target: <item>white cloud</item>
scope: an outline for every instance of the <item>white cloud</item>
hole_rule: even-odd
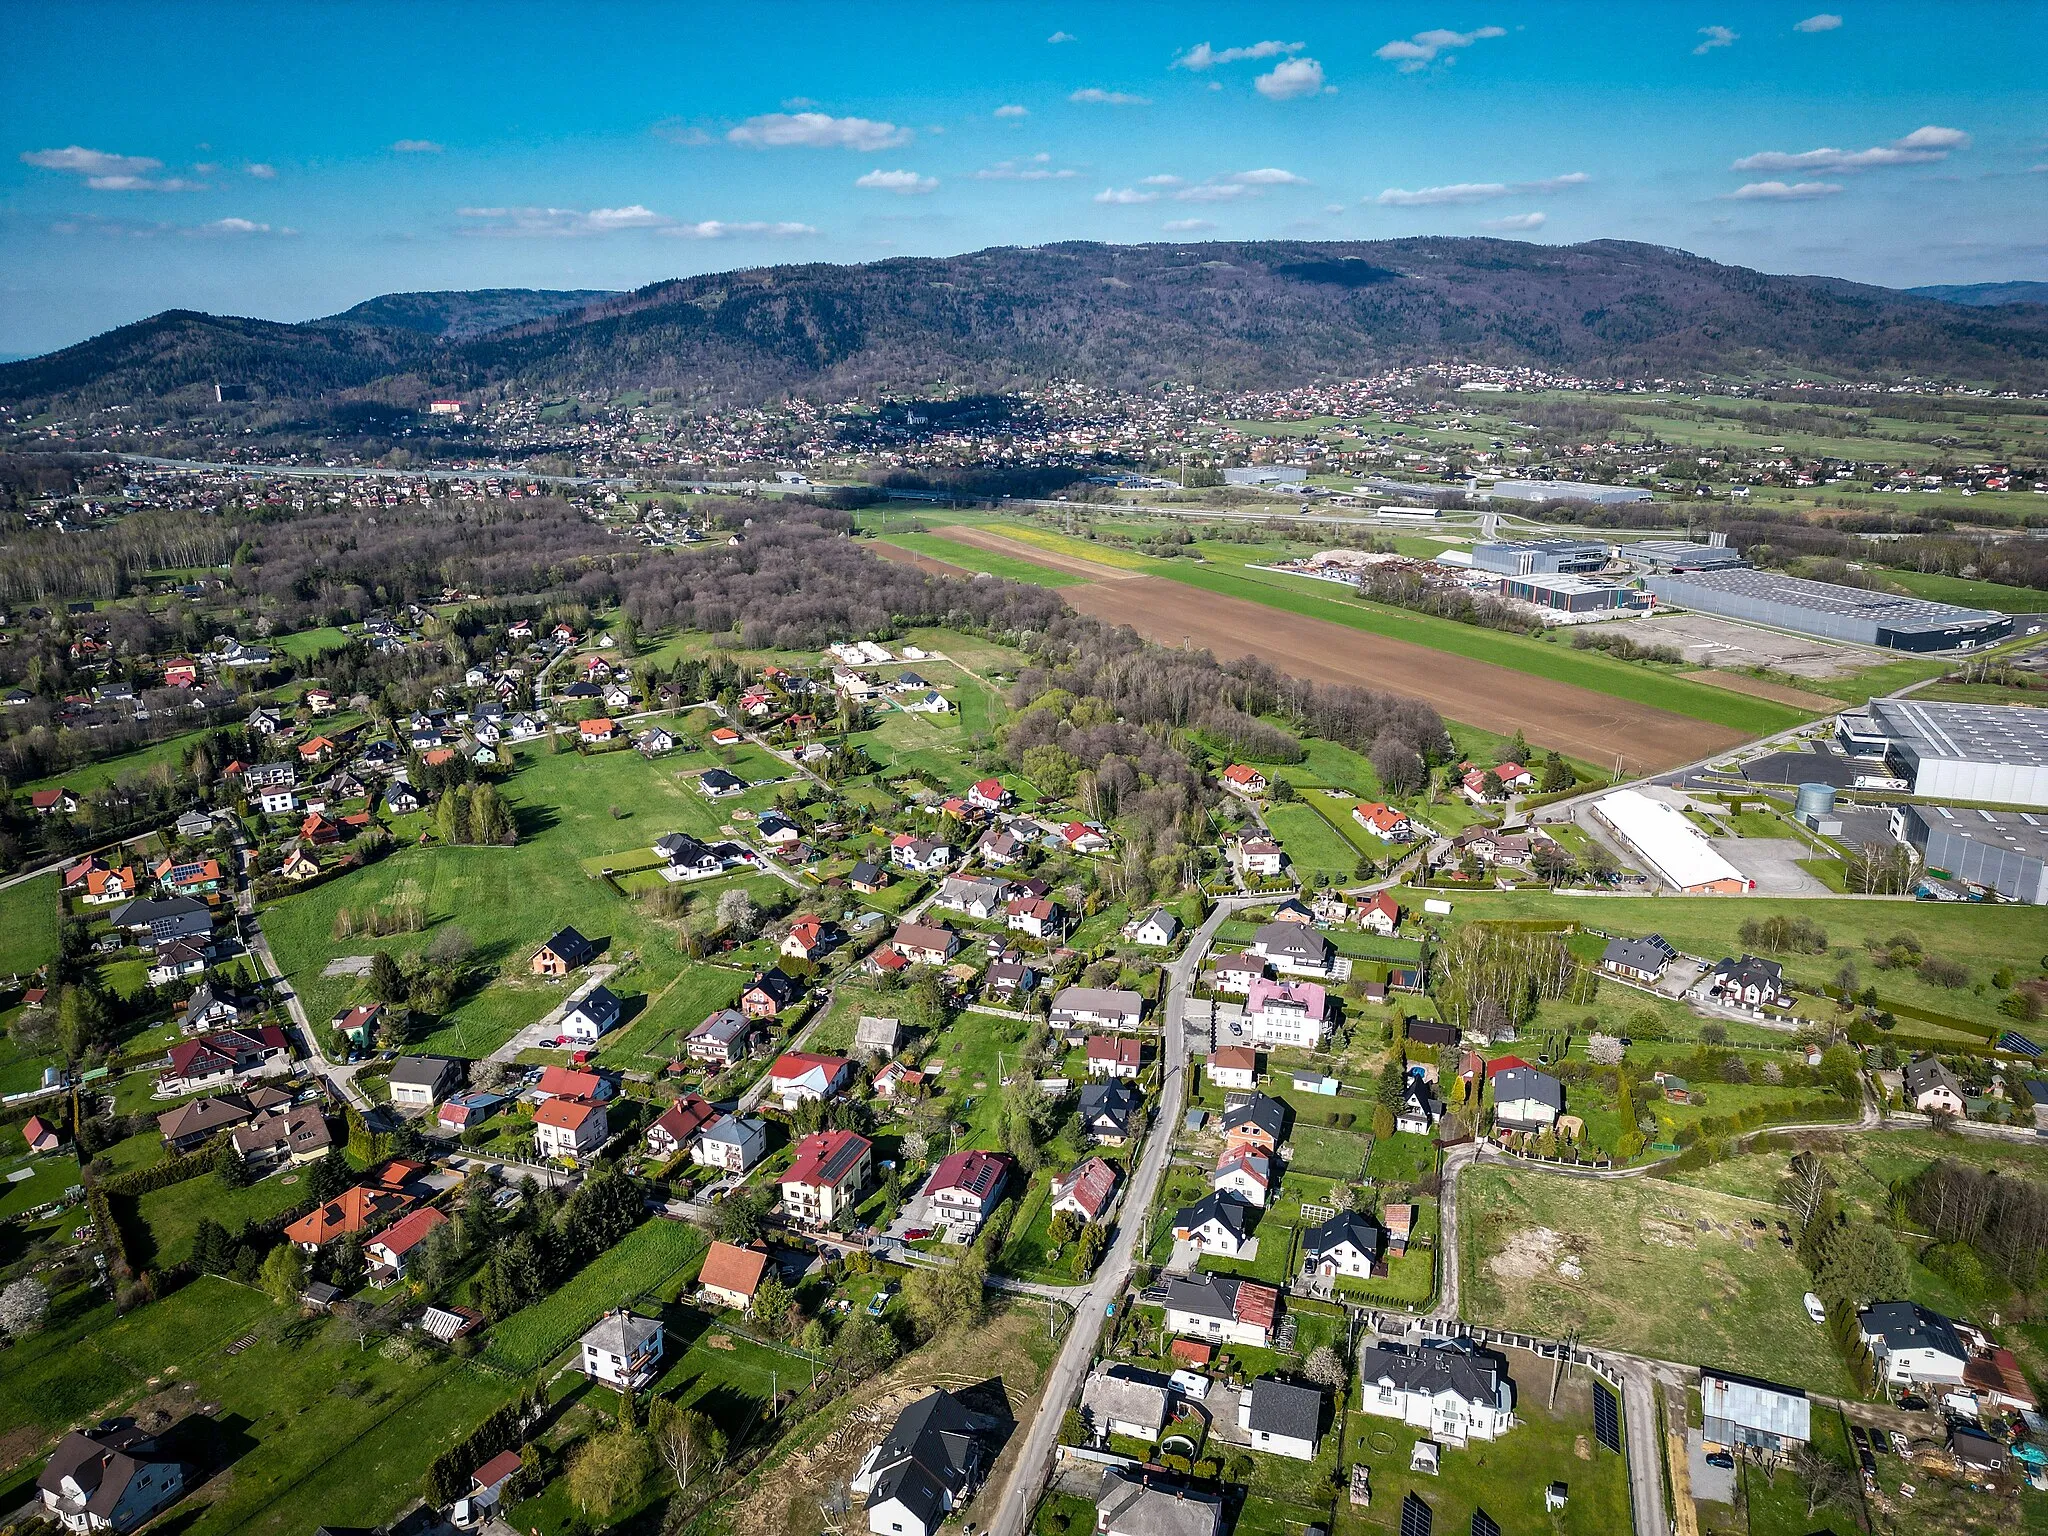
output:
[[[1402,72],[1412,72],[1422,69],[1443,54],[1448,62],[1451,51],[1465,48],[1477,41],[1506,36],[1506,30],[1498,26],[1485,26],[1466,33],[1445,29],[1432,29],[1414,34],[1411,38],[1390,41],[1375,51],[1375,56],[1385,61],[1396,63]]]
[[[1253,44],[1216,50],[1205,40],[1174,60],[1172,66],[1199,71],[1234,62],[1288,56],[1302,51],[1306,45],[1301,42],[1290,43],[1277,40],[1264,40]]]
[[[1412,190],[1390,188],[1382,191],[1375,200],[1380,206],[1401,207],[1472,203],[1508,195],[1509,187],[1501,183],[1460,183]]]
[[[973,173],[973,179],[993,181],[1035,181],[1075,179],[1081,174],[1078,170],[1066,167],[1055,167],[1050,164],[1051,156],[1042,152],[1023,160],[1006,160]]]
[[[162,161],[150,157],[126,156],[73,145],[65,148],[23,152],[19,158],[23,163],[45,169],[99,177],[120,176],[139,177],[162,168]]]
[[[266,163],[252,163],[245,165],[244,170],[246,174],[254,178],[264,180],[271,180],[276,178],[277,172],[274,166]]]
[[[1071,43],[1077,40],[1073,34],[1060,30],[1050,35],[1046,40],[1048,44],[1056,45],[1060,44]]]
[[[1234,173],[1226,178],[1229,182],[1241,185],[1252,186],[1279,185],[1309,185],[1306,178],[1280,168],[1267,167]]]
[[[1072,103],[1119,106],[1151,106],[1150,99],[1139,95],[1118,91],[1111,91],[1093,87],[1075,90],[1068,98]]]
[[[151,178],[123,175],[89,177],[85,183],[91,189],[105,191],[144,191],[185,192],[207,190],[205,183],[179,177]]]
[[[1901,165],[1933,163],[1945,160],[1951,151],[1970,147],[1972,140],[1967,131],[1928,124],[1889,144],[1856,151],[1825,147],[1800,153],[1764,152],[1736,160],[1730,168],[1740,171],[1788,172],[1807,171],[1852,171]]]
[[[1214,221],[1198,218],[1187,218],[1168,221],[1162,225],[1163,231],[1177,233],[1189,233],[1213,229],[1217,227]]]
[[[146,239],[164,236],[199,239],[208,238],[238,238],[260,236],[293,237],[298,232],[290,227],[275,228],[271,225],[237,217],[227,217],[196,225],[182,225],[166,222],[110,218],[89,214],[58,221],[50,226],[53,233],[66,236],[93,235],[109,238]]]
[[[465,228],[465,233],[505,236],[568,237],[606,234],[635,229],[658,229],[671,225],[674,220],[638,204],[621,207],[580,210],[533,206],[515,207],[467,207],[458,209],[458,217],[473,222]]]
[[[205,231],[223,235],[267,234],[272,232],[271,225],[236,217],[226,217],[202,226]]]
[[[1820,13],[1809,17],[1795,24],[1794,30],[1803,33],[1822,33],[1839,29],[1843,24],[1843,19],[1840,15],[1831,13]]]
[[[1502,232],[1531,231],[1541,228],[1547,221],[1547,215],[1541,211],[1484,221],[1481,227]]]
[[[728,131],[727,141],[749,147],[787,147],[840,148],[864,152],[900,146],[910,141],[911,132],[892,123],[856,117],[834,117],[820,112],[778,113],[756,115]]]
[[[1174,193],[1175,201],[1207,203],[1233,201],[1243,197],[1260,195],[1256,188],[1242,185],[1210,183],[1186,188]]]
[[[658,230],[659,234],[678,238],[715,240],[745,238],[788,239],[814,236],[820,233],[815,227],[796,221],[747,221],[733,222],[709,220],[693,223],[672,225]]]
[[[1346,211],[1346,205],[1340,202],[1332,202],[1324,205],[1323,211],[1328,214],[1340,214]]]
[[[1559,176],[1514,184],[1514,190],[1525,192],[1532,191],[1550,193],[1585,184],[1592,179],[1585,172],[1574,172]]]
[[[1170,187],[1182,185],[1185,178],[1171,174],[1156,174],[1142,178],[1140,184],[1145,185]]]
[[[1019,104],[1005,104],[995,109],[993,115],[998,118],[1011,119],[1029,116],[1029,109]]]
[[[1254,84],[1259,93],[1270,100],[1283,101],[1321,94],[1326,88],[1323,67],[1314,58],[1287,59],[1266,73],[1256,77]]]
[[[1109,205],[1130,205],[1156,202],[1161,194],[1155,192],[1141,191],[1135,188],[1105,188],[1094,196],[1093,201],[1098,204]]]
[[[388,147],[394,152],[412,154],[439,154],[444,152],[444,147],[441,143],[427,139],[408,138],[396,141]]]
[[[900,195],[920,195],[935,191],[939,185],[937,178],[923,175],[911,170],[901,169],[886,171],[878,168],[857,178],[855,185],[862,189],[888,191]]]
[[[1793,184],[1773,180],[1747,184],[1724,196],[1726,200],[1793,201],[1813,200],[1837,194],[1844,190],[1840,184],[1821,182],[1804,182]]]
[[[1704,55],[1717,49],[1729,47],[1740,35],[1726,26],[1714,25],[1699,29],[1699,34],[1704,40],[1691,50],[1695,56]]]

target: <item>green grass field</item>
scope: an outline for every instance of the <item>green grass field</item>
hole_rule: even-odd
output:
[[[1576,1325],[1581,1340],[1667,1360],[1724,1366],[1835,1393],[1848,1385],[1823,1331],[1810,1322],[1799,1300],[1810,1282],[1799,1261],[1770,1235],[1749,1228],[1752,1215],[1772,1216],[1776,1208],[1648,1178],[1595,1184],[1536,1171],[1482,1165],[1466,1172],[1459,1185],[1464,1315],[1475,1322],[1559,1338]]]
[[[0,971],[18,975],[28,975],[56,957],[58,947],[59,901],[59,877],[55,872],[0,889]]]
[[[2048,591],[1938,574],[1887,569],[1882,573],[1885,579],[1921,597],[1936,601],[2009,613],[2048,613]]]
[[[679,1222],[653,1220],[644,1224],[542,1300],[500,1321],[491,1328],[485,1363],[520,1376],[536,1371],[564,1350],[609,1307],[627,1305],[656,1291],[663,1283],[695,1261],[708,1245],[708,1239],[695,1228]]]
[[[208,1174],[144,1194],[136,1200],[138,1218],[148,1227],[155,1246],[154,1265],[170,1265],[184,1262],[190,1256],[194,1234],[201,1219],[211,1217],[234,1235],[250,1222],[268,1220],[308,1198],[304,1173],[287,1169],[242,1187],[227,1188],[217,1176]]]
[[[201,730],[183,733],[129,752],[89,763],[19,786],[24,793],[41,788],[68,787],[80,794],[90,794],[131,775],[141,775],[160,765],[182,765],[195,747],[212,732]]]
[[[1875,985],[1884,1002],[1946,1014],[1986,1028],[2012,1024],[1996,1010],[2001,993],[1987,984],[1990,971],[2009,962],[2029,974],[2048,951],[2048,907],[1864,900],[1628,896],[1593,899],[1519,891],[1455,895],[1452,923],[1491,918],[1553,918],[1573,920],[1614,933],[1637,936],[1659,931],[1681,950],[1714,958],[1741,953],[1739,930],[1745,919],[1779,916],[1806,917],[1825,931],[1831,946],[1825,955],[1781,955],[1788,979],[1808,988],[1831,984],[1844,961],[1855,960],[1864,984]],[[1916,936],[1927,951],[1963,964],[1971,984],[1958,990],[1931,985],[1909,970],[1880,971],[1871,965],[1864,941],[1883,943],[1901,933]],[[1420,910],[1421,892],[1403,892],[1402,904]],[[1912,1031],[1919,1023],[1902,1015],[1899,1028]]]
[[[330,650],[340,649],[349,643],[349,638],[339,628],[322,627],[291,634],[277,639],[273,644],[296,661],[304,662],[312,660]]]
[[[994,576],[1040,586],[1057,587],[1080,584],[1085,578],[1066,574],[1023,558],[993,552],[935,534],[893,533],[882,541],[957,567],[969,572],[981,572]]]
[[[1306,880],[1320,874],[1334,881],[1350,880],[1362,851],[1328,821],[1314,805],[1299,802],[1269,805],[1265,812],[1268,826],[1285,849],[1299,877]]]

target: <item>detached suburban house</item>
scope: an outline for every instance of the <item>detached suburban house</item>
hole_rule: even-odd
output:
[[[564,928],[554,935],[532,955],[529,964],[531,972],[536,975],[561,977],[593,960],[597,952],[593,944],[573,928]]]
[[[1183,1487],[1178,1479],[1155,1485],[1140,1471],[1111,1467],[1105,1470],[1096,1502],[1098,1536],[1217,1536],[1222,1529],[1222,1501],[1217,1495]]]
[[[853,1493],[865,1496],[868,1529],[877,1536],[932,1536],[973,1493],[984,1471],[984,1452],[965,1408],[952,1394],[936,1388],[904,1409],[883,1440],[866,1455],[849,1487]]]
[[[391,1102],[395,1107],[430,1108],[461,1084],[461,1064],[454,1060],[429,1056],[404,1056],[394,1062],[389,1077]]]
[[[1105,1077],[1134,1080],[1141,1074],[1142,1046],[1139,1040],[1123,1036],[1091,1035],[1086,1042],[1086,1068],[1090,1078]]]
[[[1289,922],[1272,922],[1256,930],[1250,953],[1268,962],[1277,970],[1296,974],[1327,975],[1332,970],[1334,950],[1328,939],[1306,924]]]
[[[1049,1020],[1054,1027],[1072,1028],[1082,1026],[1124,1031],[1136,1030],[1141,1017],[1143,1004],[1142,996],[1134,991],[1076,986],[1064,988],[1053,998]]]
[[[1601,956],[1601,965],[1604,970],[1621,977],[1646,984],[1655,983],[1671,960],[1676,959],[1676,950],[1657,933],[1638,939],[1616,937],[1608,941]]]
[[[1257,1052],[1250,1047],[1220,1047],[1211,1052],[1206,1061],[1205,1070],[1209,1082],[1218,1087],[1249,1090],[1255,1087],[1257,1072]]]
[[[1068,1211],[1086,1222],[1099,1223],[1108,1211],[1118,1183],[1118,1173],[1115,1166],[1098,1157],[1089,1157],[1067,1174],[1055,1179],[1052,1191],[1051,1208],[1053,1212]]]
[[[559,1029],[562,1036],[584,1043],[594,1042],[619,1024],[623,1010],[622,1000],[602,984],[592,988],[562,1016]]]
[[[909,964],[944,965],[959,949],[958,937],[949,927],[906,921],[897,928],[890,945]]]
[[[1213,1191],[1192,1205],[1181,1208],[1173,1219],[1173,1235],[1177,1241],[1191,1243],[1200,1251],[1231,1259],[1239,1258],[1250,1241],[1250,1206],[1232,1194]]]
[[[690,1094],[670,1104],[644,1132],[643,1145],[650,1156],[666,1160],[694,1146],[700,1133],[721,1118],[720,1112],[707,1101],[695,1094]]]
[[[1367,1215],[1354,1211],[1340,1211],[1309,1231],[1303,1243],[1304,1267],[1312,1273],[1325,1278],[1370,1278],[1385,1256],[1388,1233]]]
[[[542,1156],[572,1160],[592,1153],[604,1145],[610,1134],[607,1112],[603,1104],[559,1095],[546,1100],[535,1110],[536,1147]]]
[[[372,1280],[379,1285],[404,1279],[409,1259],[422,1247],[435,1228],[448,1225],[448,1217],[434,1207],[422,1207],[412,1211],[371,1239],[364,1251]]]
[[[131,1420],[112,1420],[91,1431],[73,1430],[58,1443],[36,1484],[45,1514],[71,1532],[132,1531],[182,1496],[184,1484],[182,1464],[159,1453],[157,1442]]]
[[[1971,1358],[1953,1320],[1913,1302],[1873,1303],[1858,1313],[1859,1335],[1875,1356],[1882,1379],[1894,1385],[1960,1385]]]
[[[1120,1079],[1087,1084],[1080,1090],[1077,1109],[1081,1130],[1098,1144],[1121,1145],[1130,1137],[1140,1103],[1138,1090]]]
[[[1222,1275],[1204,1273],[1186,1278],[1171,1278],[1166,1283],[1165,1318],[1167,1331],[1210,1341],[1268,1348],[1279,1313],[1280,1292],[1274,1287]]]
[[[836,1130],[810,1134],[797,1143],[794,1161],[779,1181],[784,1209],[796,1221],[812,1227],[829,1226],[842,1212],[850,1211],[867,1187],[872,1171],[872,1143],[855,1132]]]
[[[1260,1044],[1298,1047],[1311,1050],[1319,1048],[1325,1036],[1328,997],[1320,983],[1262,978],[1251,985],[1243,1013],[1252,1039]]]
[[[622,1390],[638,1390],[651,1384],[657,1378],[663,1350],[663,1324],[657,1319],[644,1318],[623,1310],[608,1311],[581,1339],[581,1369],[588,1378]]]
[[[1260,1378],[1239,1396],[1238,1427],[1246,1433],[1253,1449],[1305,1461],[1314,1460],[1320,1434],[1323,1400],[1320,1390],[1268,1378]]]
[[[1935,1057],[1929,1056],[1908,1063],[1903,1074],[1905,1096],[1915,1110],[1928,1115],[1944,1114],[1960,1118],[1965,1116],[1967,1106],[1961,1083],[1949,1069]]]
[[[1504,1358],[1456,1340],[1413,1348],[1394,1343],[1381,1343],[1361,1352],[1358,1366],[1363,1388],[1359,1405],[1368,1413],[1395,1418],[1451,1445],[1462,1445],[1469,1439],[1493,1440],[1514,1426],[1514,1390]]]
[[[766,1152],[766,1121],[727,1114],[709,1125],[698,1137],[690,1152],[693,1163],[718,1168],[731,1173],[745,1173],[758,1163]]]
[[[851,1085],[855,1074],[855,1063],[844,1057],[790,1051],[778,1058],[769,1071],[769,1091],[781,1100],[784,1108],[793,1111],[806,1099],[831,1100]]]
[[[714,1241],[705,1255],[698,1280],[698,1293],[715,1305],[743,1312],[750,1311],[754,1296],[768,1268],[769,1256],[765,1248]]]
[[[724,1067],[748,1056],[754,1032],[754,1022],[736,1008],[725,1008],[715,1012],[693,1027],[683,1041],[683,1049],[690,1058]]]
[[[1105,1362],[1097,1365],[1084,1383],[1079,1406],[1085,1419],[1098,1438],[1116,1433],[1147,1442],[1156,1442],[1167,1420],[1173,1391],[1168,1379],[1133,1366]]]
[[[921,1190],[933,1219],[972,1235],[998,1203],[1008,1180],[1010,1160],[1002,1154],[972,1150],[952,1152],[939,1161]]]
[[[1513,1131],[1540,1131],[1552,1128],[1565,1106],[1564,1086],[1555,1078],[1532,1067],[1518,1066],[1501,1071],[1493,1077],[1496,1126]]]

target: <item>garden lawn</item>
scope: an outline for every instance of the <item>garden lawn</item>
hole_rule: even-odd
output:
[[[673,1360],[651,1391],[708,1414],[734,1445],[739,1445],[760,1414],[770,1405],[772,1392],[801,1385],[813,1369],[808,1359],[761,1343],[731,1328],[725,1321],[685,1306],[671,1306],[664,1311],[664,1332]],[[677,1348],[685,1339],[690,1341],[686,1349]]]
[[[234,1236],[250,1223],[265,1221],[310,1198],[306,1170],[287,1168],[242,1187],[229,1187],[215,1174],[205,1174],[136,1197],[136,1214],[149,1231],[156,1250],[149,1267],[176,1265],[190,1257],[193,1238],[200,1220],[211,1217]]]
[[[568,1347],[609,1307],[626,1306],[654,1291],[702,1254],[709,1242],[694,1226],[659,1219],[647,1222],[540,1301],[498,1322],[491,1329],[485,1363],[521,1376],[536,1371]]]
[[[1335,882],[1351,879],[1362,850],[1327,820],[1315,806],[1301,801],[1269,805],[1264,812],[1269,828],[1285,849],[1298,877],[1312,879],[1320,874]]]
[[[54,872],[0,889],[0,971],[26,977],[55,958],[58,950],[59,896],[59,875]]]
[[[744,971],[704,962],[686,962],[682,971],[658,991],[647,995],[643,1008],[621,1029],[604,1038],[597,1057],[602,1065],[658,1072],[680,1052],[679,1037],[711,1014],[733,1004],[750,977]]]
[[[1000,1150],[1001,1090],[997,1057],[1005,1057],[1004,1065],[1015,1066],[1019,1050],[1033,1025],[1028,1021],[963,1010],[929,1048],[924,1071],[938,1071],[938,1090],[948,1097],[951,1114],[968,1127],[965,1137],[955,1137],[954,1149]]]
[[[181,734],[94,762],[81,764],[62,773],[19,785],[22,793],[45,788],[68,787],[82,795],[88,795],[129,775],[140,775],[163,764],[182,765],[196,746],[213,734],[210,730],[202,729]]]
[[[66,1150],[54,1154],[34,1155],[23,1153],[0,1162],[0,1192],[0,1220],[11,1218],[27,1210],[62,1198],[67,1189],[81,1183],[80,1164],[72,1151]],[[18,1148],[22,1143],[18,1133],[11,1129],[5,1135]],[[30,1176],[24,1178],[16,1177],[25,1172]]]
[[[1800,1301],[1809,1279],[1793,1253],[1749,1226],[1751,1216],[1773,1217],[1773,1207],[1647,1178],[1595,1183],[1534,1171],[1480,1165],[1467,1171],[1459,1184],[1464,1316],[1490,1326],[1560,1338],[1576,1326],[1581,1340],[1665,1360],[1726,1367],[1835,1393],[1849,1385],[1824,1331],[1810,1322]]]

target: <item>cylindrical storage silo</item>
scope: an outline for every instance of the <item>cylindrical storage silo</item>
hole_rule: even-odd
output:
[[[1814,818],[1833,815],[1837,791],[1834,786],[1822,783],[1805,783],[1798,786],[1795,813],[1800,822],[1809,824]]]

